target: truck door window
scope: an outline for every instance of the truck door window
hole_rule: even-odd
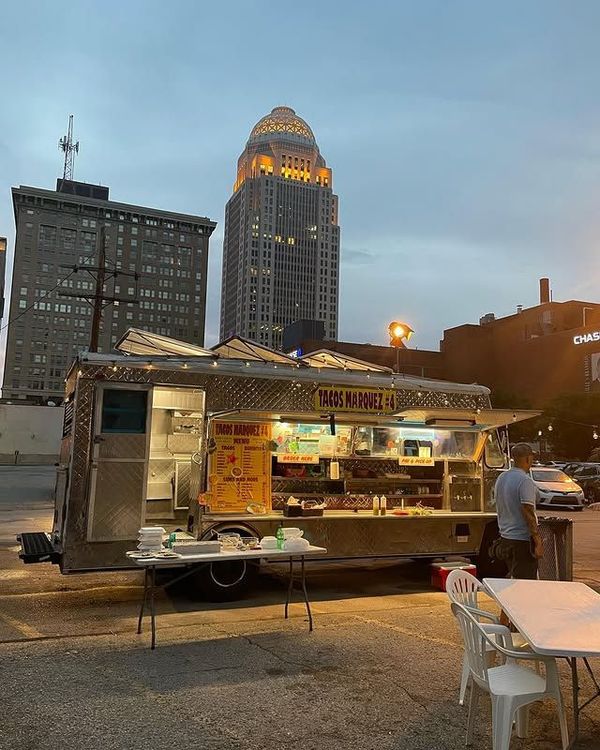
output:
[[[114,389],[105,389],[103,394],[101,428],[101,433],[117,433],[144,434],[146,430],[147,398],[147,392],[138,390]]]
[[[497,431],[489,432],[485,445],[485,463],[488,468],[505,468],[506,458],[502,450],[498,437]]]

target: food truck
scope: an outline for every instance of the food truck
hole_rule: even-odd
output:
[[[203,541],[228,532],[259,539],[284,526],[300,527],[311,543],[327,548],[327,559],[338,560],[398,557],[478,556],[489,525],[495,522],[490,490],[498,470],[507,466],[506,424],[534,416],[536,412],[491,409],[487,387],[446,382],[394,373],[390,369],[324,350],[297,359],[236,337],[209,350],[131,328],[111,353],[85,353],[75,361],[66,379],[64,428],[57,476],[53,525],[47,533],[21,533],[21,557],[25,562],[52,561],[65,573],[131,567],[125,553],[135,547],[139,527],[154,525]],[[236,598],[250,583],[254,570],[249,564],[232,562],[205,566],[187,580],[214,598]]]

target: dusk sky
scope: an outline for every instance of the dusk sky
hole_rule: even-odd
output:
[[[8,235],[10,255],[15,242],[10,187],[21,184],[53,189],[63,163],[56,144],[73,112],[81,151],[75,163],[75,179],[108,185],[114,200],[210,217],[219,223],[211,241],[206,344],[217,341],[224,207],[231,194],[237,160],[253,125],[276,105],[290,105],[313,129],[322,154],[333,171],[333,186],[340,199],[341,253],[340,339],[385,344],[388,321],[402,318],[416,330],[410,346],[436,349],[444,328],[478,320],[487,311],[501,316],[537,302],[537,278],[550,275],[555,300],[580,299],[600,302],[600,209],[600,2],[498,2],[407,2],[197,2],[153,0],[61,3],[23,0],[0,8],[2,123],[0,130],[0,235]]]

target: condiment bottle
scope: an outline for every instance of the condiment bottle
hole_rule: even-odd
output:
[[[386,515],[387,507],[387,499],[385,495],[380,496],[380,515]]]
[[[373,498],[373,515],[379,515],[380,511],[380,503],[379,496],[375,495]]]
[[[333,461],[333,459],[330,463],[330,479],[335,480],[339,480],[340,475],[339,468],[339,462],[337,461]]]
[[[277,548],[279,550],[283,549],[285,539],[283,527],[279,527],[276,532]]]

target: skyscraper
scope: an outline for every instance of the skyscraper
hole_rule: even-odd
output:
[[[332,172],[321,155],[311,128],[291,108],[281,106],[275,108],[255,125],[239,159],[233,194],[226,207],[221,297],[221,340],[237,334],[274,348],[281,348],[284,326],[300,319],[324,321],[326,339],[336,339],[338,330],[339,254],[338,198],[332,192]]]
[[[12,189],[16,234],[10,309],[6,311],[4,325],[10,320],[2,393],[5,398],[43,402],[49,399],[60,402],[64,392],[64,374],[75,356],[89,346],[92,315],[92,306],[82,298],[91,299],[95,292],[95,279],[84,267],[97,265],[100,243],[103,238],[106,257],[105,294],[124,300],[105,308],[99,336],[99,350],[108,353],[127,328],[135,327],[202,345],[204,336],[208,249],[210,236],[217,225],[207,218],[109,201],[109,188],[72,181],[58,180],[56,191],[23,186]],[[129,276],[114,276],[114,271],[125,271]]]
[[[6,262],[6,252],[7,242],[5,237],[0,237],[0,321],[2,321],[4,309],[4,290],[5,284]]]

